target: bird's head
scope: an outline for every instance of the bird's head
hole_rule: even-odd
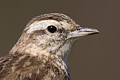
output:
[[[35,55],[43,55],[52,56],[54,55],[63,59],[66,59],[67,56],[69,51],[72,44],[75,39],[80,37],[83,36],[93,34],[99,33],[99,31],[95,29],[85,28],[79,26],[81,25],[76,24],[71,18],[63,14],[59,13],[49,13],[51,14],[46,14],[38,16],[32,19],[25,28],[22,35],[17,44],[18,46],[22,45],[21,48],[24,48],[20,50],[22,51],[26,51],[26,53],[29,53]]]

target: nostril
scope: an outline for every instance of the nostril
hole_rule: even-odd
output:
[[[82,27],[79,27],[75,30],[79,30],[83,28]]]

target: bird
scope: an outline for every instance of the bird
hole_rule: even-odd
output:
[[[95,34],[98,34],[99,32],[97,29],[89,28],[82,27],[78,24],[72,19],[68,16],[64,14],[60,13],[49,13],[47,14],[42,14],[33,18],[32,19],[26,26],[17,42],[9,52],[6,56],[0,58],[0,80],[71,80],[70,72],[68,66],[67,58],[69,54],[73,43],[81,37],[83,36]]]

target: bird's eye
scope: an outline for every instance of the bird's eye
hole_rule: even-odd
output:
[[[56,32],[57,28],[55,26],[51,25],[47,27],[47,30],[52,33]]]

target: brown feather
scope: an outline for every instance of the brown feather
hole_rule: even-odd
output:
[[[63,69],[58,65],[57,65],[56,61],[59,61],[55,58],[48,58],[48,60],[45,60],[45,57],[48,57],[43,55],[44,56],[40,58],[36,57],[23,54],[17,53],[13,54],[15,55],[10,54],[7,56],[0,58],[0,80],[69,80],[69,77]]]

